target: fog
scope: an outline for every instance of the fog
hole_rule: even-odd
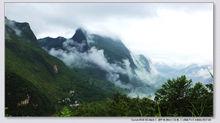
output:
[[[71,42],[75,42],[71,39],[67,39],[63,44],[63,49],[55,49],[53,48],[48,51],[49,53],[50,54],[62,60],[65,64],[71,68],[81,68],[96,67],[106,72],[106,79],[111,82],[115,84],[117,86],[125,89],[129,89],[132,96],[136,95],[144,95],[153,93],[155,91],[154,89],[159,87],[160,83],[158,78],[159,76],[156,70],[153,66],[149,66],[151,67],[151,71],[150,72],[143,68],[143,64],[141,62],[137,63],[138,60],[139,62],[138,56],[132,53],[132,58],[135,62],[136,67],[135,69],[131,68],[130,63],[128,59],[124,59],[122,62],[112,63],[109,62],[106,57],[103,49],[98,50],[96,47],[92,47],[86,52],[79,52],[76,47],[71,46]],[[130,82],[124,82],[119,78],[120,74],[127,75],[129,78]]]

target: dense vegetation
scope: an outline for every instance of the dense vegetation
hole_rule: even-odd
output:
[[[6,115],[21,116],[47,116],[52,114],[55,110],[54,104],[48,99],[45,94],[41,92],[29,81],[28,81],[13,73],[6,73],[6,79],[7,81],[5,86],[6,88],[7,96],[5,97],[6,99],[6,107],[7,107],[6,111]],[[31,99],[32,100],[25,102],[29,104],[27,105],[19,103],[28,98],[28,96],[31,96]]]
[[[213,84],[207,84],[205,85],[201,83],[196,83],[193,85],[191,80],[186,78],[184,75],[176,79],[169,80],[164,84],[162,86],[155,94],[154,100],[147,98],[131,98],[119,93],[116,94],[111,98],[102,101],[87,103],[83,103],[76,107],[70,107],[67,105],[56,115],[61,116],[213,116]]]

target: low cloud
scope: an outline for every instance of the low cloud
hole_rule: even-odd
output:
[[[79,68],[93,67],[95,66],[102,70],[106,71],[107,73],[106,77],[108,81],[114,82],[114,84],[123,88],[131,88],[129,87],[131,86],[122,84],[121,80],[119,78],[119,73],[122,74],[126,74],[126,70],[120,66],[116,64],[109,63],[104,54],[104,52],[103,50],[99,50],[94,47],[93,47],[87,52],[78,52],[78,50],[74,47],[67,45],[71,40],[68,40],[63,43],[64,45],[65,50],[61,49],[55,49],[53,48],[47,52],[52,55],[55,56],[60,59],[67,65],[72,68],[76,67]]]
[[[9,21],[7,18],[6,21],[6,25],[7,25],[12,29],[14,30],[16,35],[19,36],[21,36],[21,30],[19,29],[18,28],[15,23],[14,21]]]
[[[125,89],[129,89],[132,94],[131,93],[132,96],[136,95],[150,94],[154,92],[157,85],[160,85],[157,80],[158,75],[157,74],[156,70],[154,70],[152,66],[152,68],[151,72],[146,71],[142,66],[143,66],[141,62],[140,63],[136,63],[139,59],[133,55],[132,54],[134,60],[137,67],[137,68],[134,69],[130,67],[130,63],[128,59],[124,59],[121,63],[109,63],[109,62],[106,57],[103,49],[98,50],[96,47],[92,47],[86,52],[79,52],[76,47],[71,46],[70,44],[72,44],[73,40],[69,39],[63,43],[63,48],[65,49],[55,49],[53,48],[47,52],[50,52],[48,53],[60,59],[68,66],[72,68],[76,68],[74,67],[81,68],[92,67],[96,67],[106,72],[106,79],[111,82],[112,82],[117,86]],[[128,76],[130,82],[125,82],[120,79],[120,74]]]

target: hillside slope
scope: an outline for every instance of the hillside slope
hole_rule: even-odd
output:
[[[6,88],[6,106],[6,115],[13,116],[37,116],[41,115],[44,116],[48,116],[52,115],[64,105],[58,102],[68,97],[70,92],[73,91],[75,92],[75,100],[80,102],[100,100],[110,97],[114,93],[119,90],[111,83],[106,81],[97,80],[74,69],[70,69],[60,60],[50,55],[45,51],[37,44],[37,40],[28,23],[19,23],[14,21],[8,20],[6,17],[5,22],[5,54]]]

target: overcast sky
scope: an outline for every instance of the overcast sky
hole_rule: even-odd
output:
[[[144,3],[106,3],[108,4],[100,3],[54,3],[5,3],[5,15],[10,19],[22,22],[28,22],[38,39],[49,36],[54,37],[62,36],[68,38],[72,37],[76,28],[81,27],[85,28],[88,32],[102,34],[102,35],[111,36],[115,38],[120,38],[129,49],[134,52],[143,54],[151,59],[153,63],[166,63],[172,65],[197,63],[198,64],[212,64],[213,58],[213,7],[211,3]]]

